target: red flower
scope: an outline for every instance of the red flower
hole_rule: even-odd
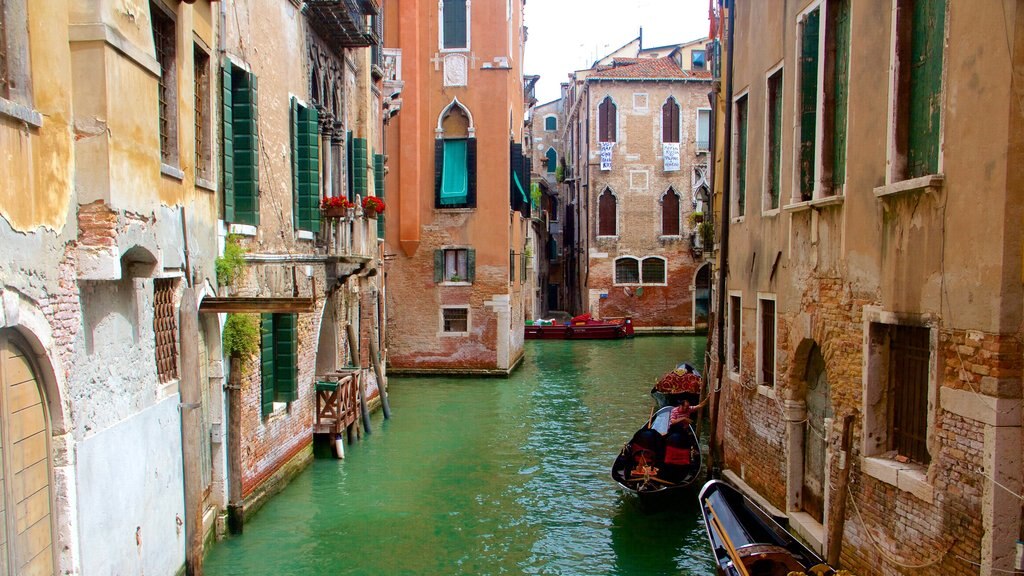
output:
[[[324,198],[321,203],[321,209],[325,210],[329,208],[336,208],[346,210],[355,206],[355,205],[344,197],[340,196]]]
[[[386,206],[382,198],[374,196],[368,196],[362,200],[362,206],[365,211],[372,211],[378,213],[384,213]]]

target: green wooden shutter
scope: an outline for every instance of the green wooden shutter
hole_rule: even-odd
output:
[[[434,185],[435,198],[435,208],[442,208],[441,199],[443,181],[444,157],[444,152],[445,148],[443,139],[435,139],[435,150],[434,154],[435,164],[435,174]]]
[[[273,314],[263,313],[261,317],[261,405],[263,417],[273,412],[274,392],[274,380],[275,374],[274,365],[275,355]]]
[[[316,232],[320,229],[319,190],[319,149],[318,112],[315,108],[299,106],[297,122],[298,167],[297,190],[300,229]]]
[[[346,135],[347,179],[347,199],[354,202],[354,189],[353,178],[354,170],[353,163],[354,159],[353,146],[353,135],[352,131],[348,131]]]
[[[304,230],[302,214],[302,206],[300,198],[300,167],[299,132],[300,128],[299,121],[299,106],[296,98],[291,96],[289,105],[290,109],[290,128],[292,183],[293,203],[292,202],[293,225],[296,230]]]
[[[745,213],[746,160],[747,152],[747,126],[748,122],[747,105],[747,97],[745,96],[736,102],[737,108],[737,126],[738,135],[736,169],[737,182],[738,215],[742,217]]]
[[[467,282],[473,283],[475,279],[476,252],[475,249],[467,249]]]
[[[770,184],[771,208],[779,208],[781,192],[781,160],[782,148],[781,144],[782,132],[783,75],[782,71],[778,71],[769,81],[770,109],[771,118],[770,125],[770,158],[771,166],[770,170],[771,180]]]
[[[907,159],[907,177],[912,178],[938,173],[938,165],[940,134],[942,74],[946,0],[916,0],[913,4],[911,31],[909,103]]]
[[[835,61],[833,66],[834,74],[833,82],[834,90],[832,184],[835,190],[844,184],[846,176],[847,119],[849,88],[850,32],[851,34],[850,5],[849,0],[835,0],[834,7]]]
[[[368,155],[367,142],[365,138],[353,138],[352,144],[353,156],[353,160],[352,165],[353,169],[352,178],[354,194],[357,194],[364,198],[368,195]]]
[[[233,140],[234,136],[233,130],[232,95],[232,65],[230,60],[224,59],[221,76],[222,82],[222,184],[223,205],[224,211],[223,217],[226,222],[232,222],[236,219],[235,212],[234,165]]]
[[[385,166],[383,154],[374,154],[374,167],[375,195],[379,198],[383,200],[385,196]],[[385,235],[385,214],[381,213],[377,215],[377,235],[378,239],[384,239]]]
[[[273,314],[274,363],[274,400],[280,402],[290,402],[297,399],[297,331],[298,314]]]
[[[815,9],[807,15],[802,28],[801,48],[800,117],[801,126],[800,131],[799,168],[801,197],[804,201],[812,199],[815,182],[814,178],[816,163],[816,142],[817,99],[820,21],[820,9]]]
[[[527,273],[526,274],[527,266],[527,256],[524,249],[524,253],[521,253],[520,272],[520,284],[524,284],[526,279]]]
[[[434,250],[434,279],[435,283],[441,283],[444,279],[444,250]]]
[[[468,207],[476,207],[477,179],[477,138],[468,138],[466,141],[466,152],[465,156],[467,179],[467,192],[466,203]]]
[[[235,210],[237,223],[255,225],[259,225],[259,208],[258,117],[257,104],[258,100],[257,77],[250,73],[233,74],[232,108],[234,135],[235,197]]]

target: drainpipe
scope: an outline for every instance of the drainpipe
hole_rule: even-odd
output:
[[[723,458],[721,442],[718,436],[718,429],[722,380],[725,364],[725,313],[729,247],[729,221],[728,214],[731,203],[731,143],[733,84],[733,71],[735,6],[735,0],[724,0],[728,10],[726,94],[725,101],[725,141],[722,176],[724,178],[722,192],[720,252],[717,327],[717,351],[718,365],[716,373],[716,385],[712,393],[713,397],[709,446],[710,450],[710,469],[712,477],[718,477],[721,473]]]

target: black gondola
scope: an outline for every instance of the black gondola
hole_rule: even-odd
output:
[[[650,393],[659,407],[681,405],[685,400],[691,405],[696,405],[700,400],[700,387],[702,383],[702,374],[692,365],[683,361],[673,371],[663,376],[651,390]]]
[[[683,422],[669,425],[673,407],[669,406],[658,409],[644,426],[640,428],[624,446],[613,464],[611,472],[612,478],[629,493],[636,495],[645,504],[660,501],[695,482],[701,470],[701,454],[697,436],[690,424]]]
[[[834,570],[822,561],[820,557],[803,545],[761,508],[733,487],[719,480],[711,480],[705,484],[700,493],[699,498],[709,540],[716,559],[718,576],[786,576],[792,572],[826,576],[834,574]]]

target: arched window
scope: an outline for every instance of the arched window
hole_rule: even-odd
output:
[[[476,144],[475,131],[472,115],[456,98],[443,110],[439,118],[435,143],[435,208],[455,208],[474,207],[476,196]]]
[[[545,131],[553,131],[557,130],[557,116],[547,116],[545,119]]]
[[[651,256],[643,259],[641,270],[641,280],[643,284],[666,284],[666,262],[664,258]]]
[[[598,209],[599,215],[598,236],[616,236],[617,206],[617,201],[610,189],[606,189],[599,198]]]
[[[615,261],[615,284],[640,284],[640,278],[639,261],[635,257],[619,257]]]
[[[663,106],[662,111],[662,127],[663,131],[662,140],[667,143],[680,143],[680,108],[674,97],[670,97]]]
[[[662,198],[662,235],[667,236],[676,236],[680,235],[680,197],[671,187]]]
[[[610,96],[604,99],[599,105],[598,112],[598,140],[601,142],[615,142],[617,133],[616,118],[617,110],[615,105]]]
[[[557,158],[557,153],[554,148],[549,148],[546,154],[547,162],[547,173],[554,173],[556,169],[558,159]]]

